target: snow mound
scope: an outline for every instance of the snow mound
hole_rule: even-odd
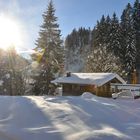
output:
[[[93,93],[88,92],[84,92],[81,96],[82,98],[89,99],[93,98],[95,95],[93,95]]]

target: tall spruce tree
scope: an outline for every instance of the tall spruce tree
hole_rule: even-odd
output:
[[[52,80],[61,73],[61,71],[63,63],[63,46],[60,33],[59,26],[57,23],[57,18],[55,15],[55,11],[54,6],[52,1],[50,1],[46,11],[44,12],[43,17],[44,21],[42,25],[39,33],[39,37],[36,44],[37,46],[35,49],[36,53],[32,55],[33,60],[37,61],[38,63],[37,73],[33,76],[34,81],[33,85],[33,89],[32,89],[35,95],[46,94],[48,93],[50,86],[51,85],[50,82]]]
[[[111,33],[110,35],[111,29],[111,19],[109,15],[106,17],[105,23],[106,25],[106,42],[105,40],[106,44],[106,49],[109,51],[112,47],[110,44],[110,39]]]
[[[136,42],[137,53],[136,57],[137,55],[136,60],[137,65],[140,69],[140,4],[139,0],[136,0],[133,7],[131,11],[132,11],[132,15],[134,24],[134,28],[136,32]]]
[[[119,53],[121,43],[120,45],[120,36],[121,38],[120,33],[120,28],[119,21],[116,15],[116,13],[114,13],[112,18],[110,22],[110,25],[109,29],[111,30],[108,31],[109,33],[108,37],[109,41],[109,51],[110,51],[115,54],[118,58],[120,51]]]
[[[129,2],[121,17],[121,48],[120,55],[121,55],[120,57],[123,62],[125,70],[129,73],[135,66],[136,58],[136,33],[134,28],[133,19],[131,14],[132,8],[130,4]]]
[[[106,30],[106,23],[104,15],[103,15],[100,21],[97,21],[97,24],[94,31],[95,31],[94,35],[93,46],[94,48],[103,47],[105,46],[105,48],[107,44],[106,43],[106,36],[107,38],[106,33],[107,33]]]

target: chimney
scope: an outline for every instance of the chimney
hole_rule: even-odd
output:
[[[66,77],[71,77],[71,72],[67,72],[66,75]]]

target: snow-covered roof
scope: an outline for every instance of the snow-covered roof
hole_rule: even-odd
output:
[[[118,74],[112,73],[71,73],[71,76],[69,77],[66,76],[58,78],[52,81],[52,83],[68,83],[79,84],[92,85],[101,86],[111,80],[115,78],[119,80],[122,84],[126,84],[126,83]]]

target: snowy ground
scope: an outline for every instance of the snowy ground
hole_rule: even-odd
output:
[[[126,100],[122,99],[115,100],[92,96],[94,98],[71,97],[37,97],[33,96],[27,97],[18,97],[0,96],[0,140],[121,140],[140,140],[140,99],[135,100],[131,99]]]

